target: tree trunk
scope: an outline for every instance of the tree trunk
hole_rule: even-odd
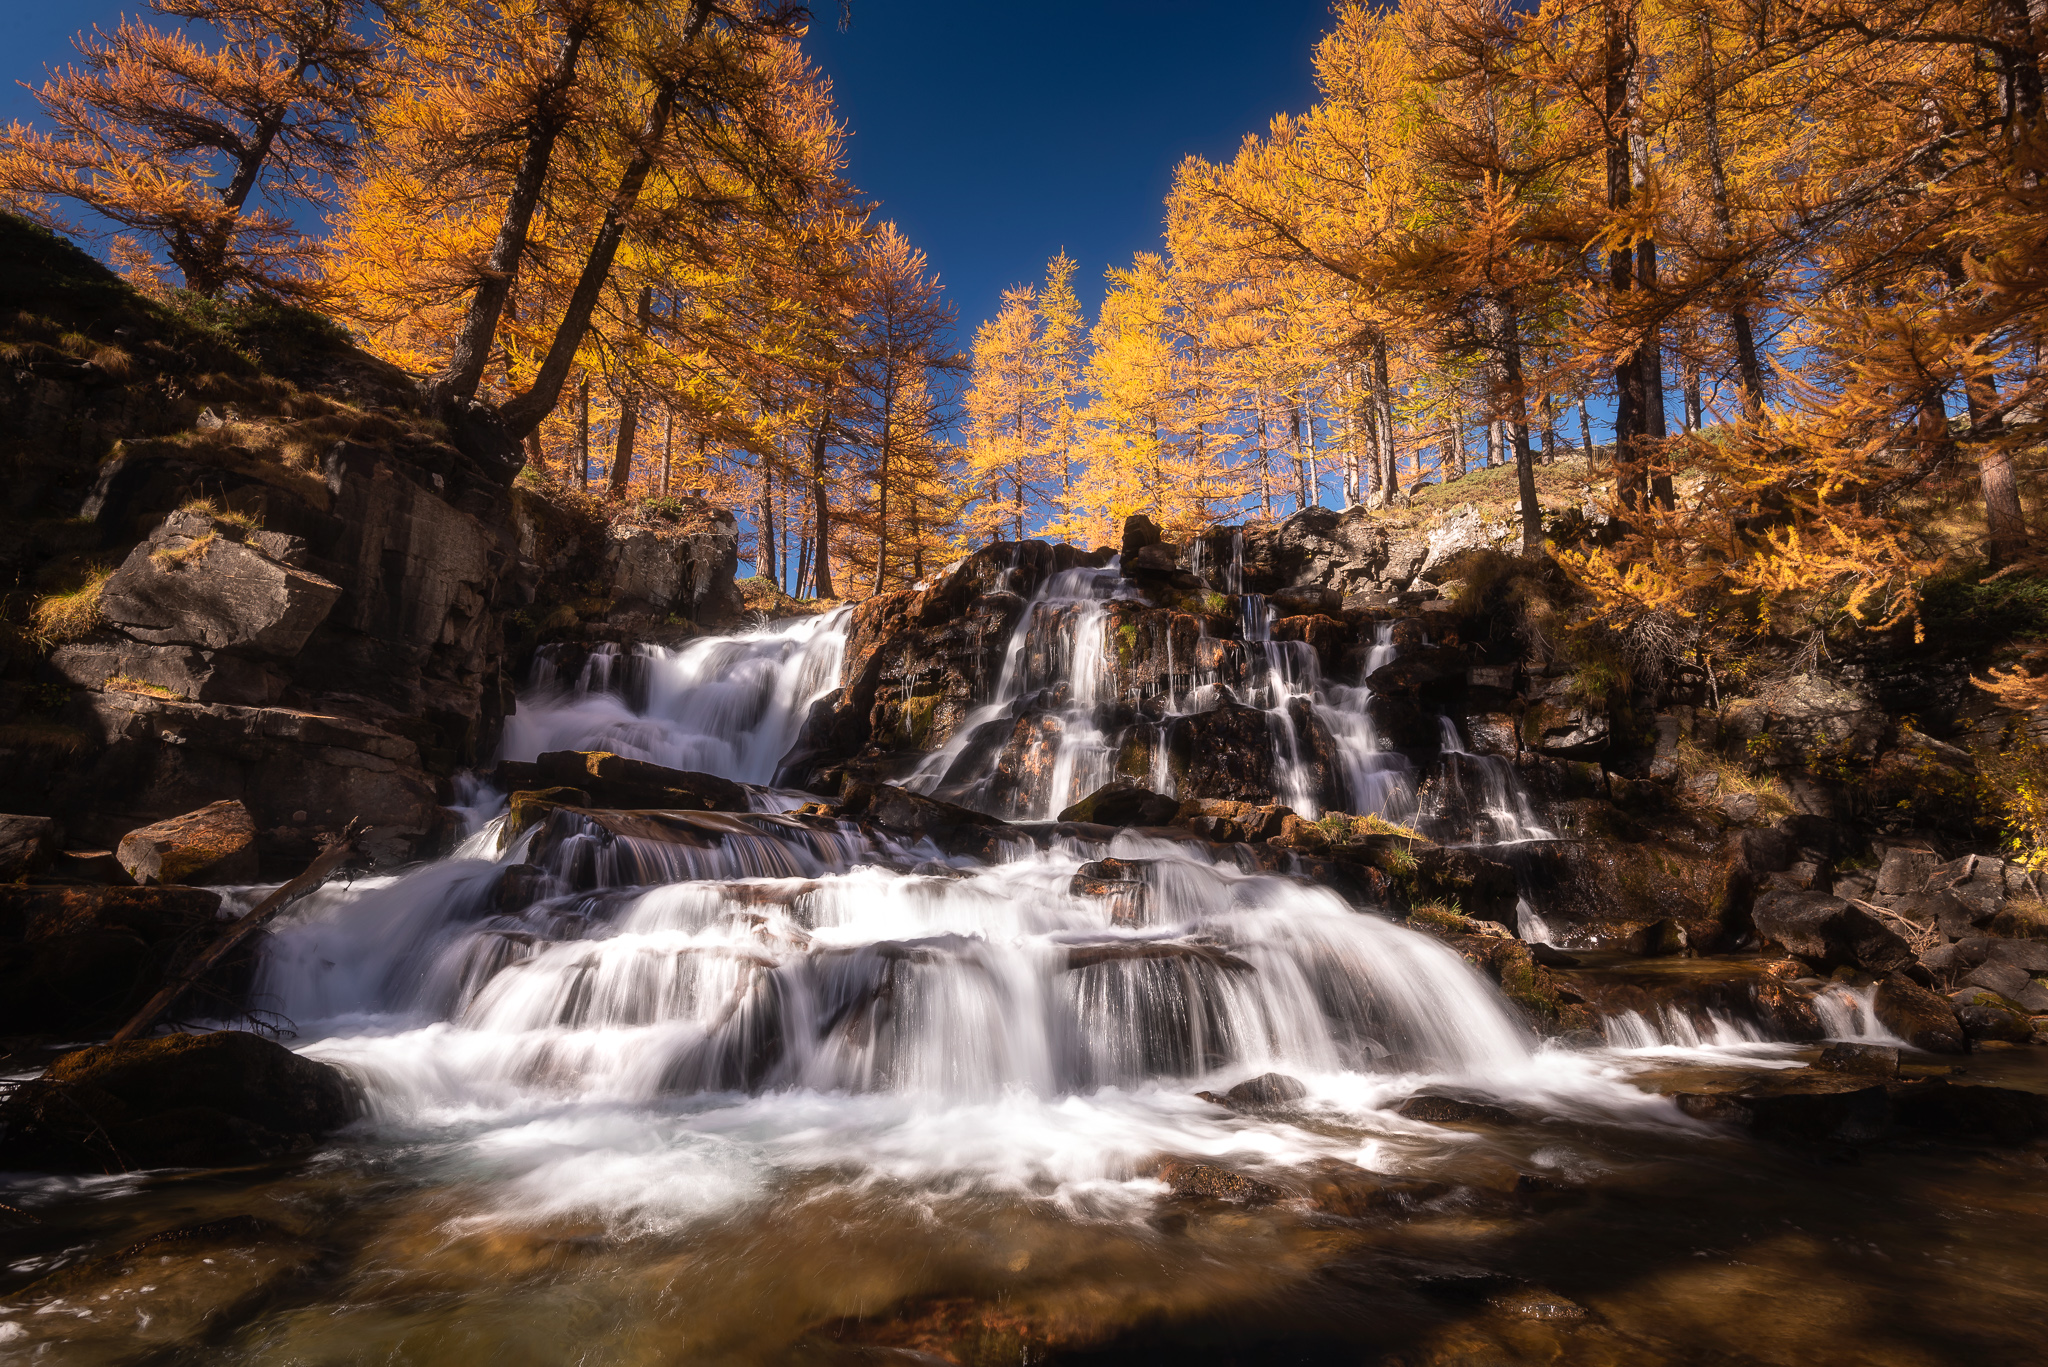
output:
[[[811,494],[815,517],[815,544],[812,580],[815,597],[823,599],[837,598],[830,563],[831,514],[827,488],[827,462],[833,382],[827,379],[820,398],[820,410],[812,441]]]
[[[673,408],[664,404],[664,433],[663,456],[660,486],[661,496],[664,500],[671,496],[671,489],[673,454]]]
[[[595,18],[593,10],[569,24],[556,67],[535,92],[526,146],[507,198],[504,215],[444,369],[423,385],[431,405],[472,402],[482,377],[546,181],[554,147],[569,120],[568,92],[573,85],[580,53]]]
[[[526,454],[526,464],[534,469],[544,481],[549,477],[537,427],[533,432],[528,433],[523,443]]]
[[[608,496],[616,500],[625,498],[629,491],[639,416],[639,403],[637,397],[629,393],[621,396],[614,457],[610,471]]]
[[[771,464],[765,455],[761,459],[761,526],[757,529],[756,564],[756,576],[779,583],[778,555],[774,501],[775,493]]]
[[[1577,404],[1582,442],[1582,455],[1588,465],[1587,477],[1592,475],[1591,463],[1594,455],[1594,447],[1590,419],[1586,402],[1582,397]]]
[[[1606,185],[1608,209],[1619,212],[1632,202],[1630,134],[1634,118],[1631,102],[1635,48],[1632,19],[1615,0],[1608,0],[1605,64]],[[1639,353],[1633,351],[1618,358],[1615,365],[1616,406],[1614,459],[1618,500],[1624,510],[1640,508],[1644,497],[1644,472],[1639,442],[1645,398],[1642,391],[1644,373]],[[1609,282],[1618,306],[1635,281],[1634,251],[1625,245],[1609,253]]]
[[[643,123],[634,153],[625,167],[573,291],[531,388],[505,403],[499,415],[507,431],[517,436],[539,423],[552,408],[590,325],[590,320],[609,276],[626,229],[626,218],[634,208],[655,161],[678,96],[673,82],[659,86]]]
[[[1684,430],[1689,434],[1697,434],[1702,430],[1704,413],[1699,365],[1696,361],[1688,359],[1684,364],[1683,373]]]
[[[1721,245],[1732,244],[1734,235],[1718,116],[1718,97],[1709,12],[1703,8],[1699,18],[1703,71],[1701,107],[1709,174],[1710,196]],[[1762,416],[1763,379],[1746,304],[1739,299],[1729,308],[1727,317],[1735,349],[1745,418],[1753,421]]]
[[[1510,421],[1517,477],[1525,556],[1533,558],[1542,553],[1543,531],[1528,434],[1526,395],[1523,391],[1518,315],[1512,305],[1503,300],[1500,316],[1502,362],[1510,410]]]
[[[578,460],[578,487],[587,493],[590,449],[589,382],[587,372],[579,382],[578,435],[577,440]]]
[[[893,364],[883,379],[880,441],[878,445],[876,543],[875,573],[871,594],[880,594],[884,587],[888,546],[890,473],[889,462],[893,432],[893,411],[896,383]]]

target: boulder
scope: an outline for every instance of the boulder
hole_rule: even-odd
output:
[[[0,885],[0,1033],[40,1032],[71,1035],[119,1025],[159,988],[183,946],[215,930],[221,896],[203,889],[179,887],[73,887]]]
[[[1926,890],[1929,879],[1940,863],[1939,857],[1930,850],[1905,846],[1892,846],[1886,850],[1878,871],[1875,886],[1876,894],[1887,896],[1900,896],[1920,893]]]
[[[714,775],[680,770],[603,751],[558,751],[544,753],[529,765],[510,762],[499,765],[496,778],[501,787],[524,789],[559,787],[580,790],[588,799],[579,805],[613,808],[740,812],[752,810],[748,789],[737,783]]]
[[[2036,1092],[1990,1086],[1958,1084],[1940,1078],[1892,1089],[1893,1112],[1899,1127],[1950,1139],[2012,1145],[2026,1144],[2048,1133],[2048,1097]]]
[[[277,703],[289,680],[281,662],[250,658],[223,650],[206,650],[184,645],[151,645],[108,632],[89,640],[62,645],[50,655],[49,670],[76,687],[97,690],[111,686],[132,691],[161,690],[192,701],[268,706]]]
[[[44,1170],[117,1170],[136,1167],[215,1167],[249,1163],[302,1149],[363,1113],[360,1085],[337,1068],[301,1056],[247,1031],[224,1031],[206,1035],[175,1035],[97,1046],[63,1055],[5,1103],[5,1133],[0,1135],[0,1166]]]
[[[1280,1073],[1266,1073],[1240,1083],[1228,1089],[1223,1096],[1223,1104],[1238,1110],[1259,1110],[1282,1106],[1307,1096],[1307,1088],[1297,1079]]]
[[[1061,822],[1083,822],[1116,827],[1143,826],[1162,826],[1172,823],[1181,813],[1183,804],[1143,787],[1125,782],[1111,782],[1058,813]]]
[[[13,882],[28,875],[41,872],[53,863],[58,853],[58,829],[55,820],[46,816],[0,815],[0,883]]]
[[[732,513],[696,499],[670,500],[680,512],[673,518],[652,516],[608,528],[603,562],[615,615],[681,616],[701,627],[718,627],[737,621],[744,607],[735,582],[738,541],[737,523]]]
[[[1918,963],[1906,942],[1871,915],[1843,900],[1822,893],[1775,891],[1758,896],[1750,916],[1759,936],[1795,956],[1826,970],[1847,965],[1883,975]]]
[[[886,830],[916,838],[927,838],[949,853],[986,853],[992,836],[1008,828],[1002,820],[964,807],[917,794],[893,785],[856,782],[847,784],[839,809],[841,815],[863,819]]]
[[[1571,675],[1530,681],[1528,703],[1522,715],[1522,741],[1525,746],[1549,757],[1569,759],[1592,759],[1605,753],[1610,742],[1611,722],[1606,709],[1597,707],[1574,695]]]
[[[229,798],[185,814],[131,831],[121,839],[115,853],[119,862],[139,884],[247,884],[257,879],[256,826],[242,803]]]
[[[1958,1054],[1968,1051],[1966,1037],[1953,1008],[1947,1000],[1901,974],[1893,973],[1879,983],[1873,999],[1874,1014],[1884,1028],[1914,1047],[1931,1053]]]
[[[1644,928],[1632,935],[1629,946],[1631,951],[1644,957],[1668,957],[1688,954],[1690,950],[1689,940],[1685,930],[1676,920],[1666,917]]]
[[[1420,1095],[1409,1098],[1397,1108],[1397,1113],[1406,1118],[1433,1124],[1455,1124],[1508,1125],[1517,1122],[1516,1114],[1502,1107],[1455,1097],[1436,1095]]]
[[[2030,1043],[2032,1036],[2032,1023],[2024,1008],[1994,991],[1978,987],[1966,987],[1951,994],[1949,1000],[1964,1034],[1972,1041],[1993,1041],[2018,1044]]]
[[[1073,895],[1100,899],[1105,902],[1113,925],[1133,927],[1146,924],[1149,918],[1150,891],[1143,871],[1149,862],[1108,858],[1082,864],[1070,881],[1069,890]]]
[[[1169,1158],[1158,1161],[1151,1175],[1166,1185],[1175,1196],[1185,1199],[1207,1199],[1249,1206],[1268,1205],[1282,1199],[1285,1193],[1274,1185],[1218,1165],[1177,1158]]]
[[[1820,1070],[1890,1078],[1897,1077],[1899,1070],[1899,1053],[1896,1047],[1843,1042],[1825,1045],[1814,1066]]]
[[[240,531],[204,512],[184,511],[171,514],[118,568],[101,593],[103,619],[132,639],[155,645],[179,645],[285,659],[295,656],[342,596],[342,586],[280,560],[244,540]]]
[[[1156,524],[1145,514],[1130,514],[1125,520],[1122,533],[1120,555],[1126,559],[1133,556],[1141,549],[1159,544],[1162,539],[1162,533]]]

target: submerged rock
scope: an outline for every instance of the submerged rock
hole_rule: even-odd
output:
[[[1397,1113],[1406,1118],[1432,1124],[1478,1125],[1512,1125],[1519,1119],[1513,1112],[1503,1107],[1449,1096],[1424,1094],[1412,1097],[1397,1108]]]
[[[1214,1200],[1249,1206],[1269,1205],[1283,1199],[1286,1194],[1280,1187],[1231,1169],[1208,1163],[1178,1158],[1167,1158],[1158,1162],[1151,1175],[1168,1186],[1175,1197]]]
[[[1899,1052],[1896,1047],[1844,1042],[1837,1042],[1825,1046],[1814,1066],[1820,1070],[1892,1078],[1899,1073]]]
[[[96,1046],[61,1056],[36,1080],[20,1088],[0,1110],[6,1125],[0,1137],[0,1165],[41,1170],[113,1170],[156,1166],[213,1167],[253,1162],[309,1147],[314,1139],[356,1119],[364,1107],[359,1086],[343,1072],[245,1031],[225,1031],[203,1035],[176,1035]]]

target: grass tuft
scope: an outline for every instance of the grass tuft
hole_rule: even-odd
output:
[[[48,646],[82,639],[98,627],[103,620],[100,608],[101,594],[113,571],[109,566],[94,566],[88,570],[85,582],[73,589],[46,595],[37,600],[31,611],[32,632],[37,639]]]

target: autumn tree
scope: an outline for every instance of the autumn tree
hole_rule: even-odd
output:
[[[0,197],[50,226],[79,229],[58,213],[57,202],[68,202],[143,239],[121,244],[146,268],[150,251],[162,252],[190,289],[205,296],[244,290],[293,300],[318,297],[314,272],[322,247],[287,216],[296,208],[327,202],[333,179],[350,169],[355,125],[378,87],[378,46],[358,32],[359,0],[149,0],[153,13],[193,26],[198,36],[125,18],[112,34],[98,30],[77,40],[80,64],[53,75],[35,95],[50,131],[13,123],[0,138]]]

